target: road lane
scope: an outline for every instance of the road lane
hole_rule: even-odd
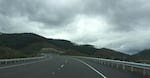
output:
[[[75,60],[75,59],[68,57],[62,57],[65,58],[69,61],[64,65],[64,68],[60,71],[57,73],[56,74],[53,78],[104,78],[102,76],[98,76],[100,75],[95,72],[96,71],[91,70],[91,69],[80,62]]]
[[[0,78],[103,78],[101,77],[96,73],[89,68],[84,65],[81,63],[69,57],[59,56],[53,56],[52,58],[47,60],[31,64],[24,65],[22,66],[13,67],[5,69],[0,69]]]
[[[120,70],[104,66],[101,65],[96,61],[91,60],[87,59],[81,59],[69,56],[59,56],[51,55],[51,58],[48,58],[42,61],[30,64],[23,65],[15,67],[8,68],[4,69],[0,69],[0,78],[104,78],[105,75],[108,78],[147,78],[149,77],[144,77],[141,75],[130,72]],[[101,72],[101,76],[100,74]],[[102,75],[103,73],[103,77]],[[78,61],[79,60],[81,61]]]
[[[60,63],[58,63],[54,61],[49,59],[49,60],[42,61],[37,63],[29,64],[21,66],[13,67],[14,68],[2,69],[0,71],[0,78],[41,78],[45,77],[46,78],[45,76],[47,76],[49,78],[52,74],[52,72],[56,70],[59,66],[61,62],[60,60]],[[51,65],[52,64],[54,65]]]
[[[101,65],[98,61],[91,59],[80,59],[84,61],[95,68],[99,71],[103,72],[107,77],[108,78],[150,78],[150,77],[142,76],[144,75],[132,72],[126,71],[123,70],[110,67]]]
[[[83,61],[78,59],[75,59],[78,61],[87,66],[98,74],[102,77],[105,78],[107,78],[104,74],[99,71],[90,65]]]

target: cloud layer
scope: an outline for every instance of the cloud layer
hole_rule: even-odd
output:
[[[25,1],[19,0],[0,0],[0,32],[7,32],[11,33],[16,32],[32,32],[51,38],[57,38],[70,40],[77,43],[82,44],[92,44],[99,48],[104,47],[106,47],[121,51],[127,53],[132,54],[138,51],[149,48],[150,44],[149,39],[150,41],[150,35],[149,37],[150,31],[150,1],[148,0],[114,0],[116,1],[108,0],[85,0],[87,1],[79,0],[23,0]]]

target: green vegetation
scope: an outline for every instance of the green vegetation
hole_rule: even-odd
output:
[[[150,65],[150,49],[145,49],[147,50],[144,50],[138,53],[133,55],[126,60],[130,61],[133,61],[141,63],[149,63]]]
[[[10,48],[4,47],[0,47],[0,58],[11,58],[18,57],[19,56],[20,58],[20,52],[15,50],[14,50]]]
[[[13,58],[20,58],[29,57],[36,56],[35,53],[21,52],[17,50],[5,47],[0,47],[0,59],[8,58],[6,59]]]

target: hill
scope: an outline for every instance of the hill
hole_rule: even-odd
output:
[[[32,55],[38,55],[42,52],[54,52],[54,50],[56,54],[56,51],[60,51],[61,52],[57,52],[65,55],[79,55],[86,56],[101,57],[106,58],[119,59],[123,59],[122,57],[126,58],[127,57],[129,56],[127,55],[113,50],[107,49],[98,49],[91,45],[78,45],[74,43],[73,43],[70,41],[58,39],[49,39],[36,34],[30,33],[20,33],[8,34],[4,33],[0,35],[0,47],[10,48],[13,51],[21,52],[21,54]],[[0,55],[0,56],[4,56],[2,55]]]
[[[150,49],[146,49],[142,51],[141,51],[136,54],[135,54],[128,58],[128,60],[138,62],[146,63],[150,63]]]
[[[122,60],[126,60],[129,56],[130,55],[124,54],[122,53],[117,51],[105,48],[100,48],[102,49],[96,49],[98,50],[94,53],[94,57],[97,57],[109,59]]]
[[[43,37],[39,36],[35,34],[29,33],[24,33],[20,34],[21,33],[17,34],[1,34],[0,37],[0,46],[11,47],[9,48],[19,49],[23,48],[31,44],[38,42],[46,42],[46,39]]]

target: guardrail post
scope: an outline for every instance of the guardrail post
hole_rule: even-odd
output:
[[[147,70],[143,69],[143,75],[146,75],[146,71]]]
[[[19,61],[15,60],[11,62],[16,63]]]
[[[102,63],[100,62],[102,61],[98,60],[100,64]]]
[[[5,64],[7,64],[7,61],[5,61]]]
[[[102,61],[100,59],[100,64],[102,64]]]
[[[110,63],[108,61],[107,65],[109,66]]]
[[[102,61],[100,61],[100,64],[102,64]]]
[[[132,65],[131,67],[131,72],[135,71],[134,70],[134,67]]]
[[[113,67],[113,63],[111,63],[111,67]]]
[[[123,70],[125,70],[125,65],[123,63]]]
[[[118,64],[116,64],[116,68],[118,69]]]

